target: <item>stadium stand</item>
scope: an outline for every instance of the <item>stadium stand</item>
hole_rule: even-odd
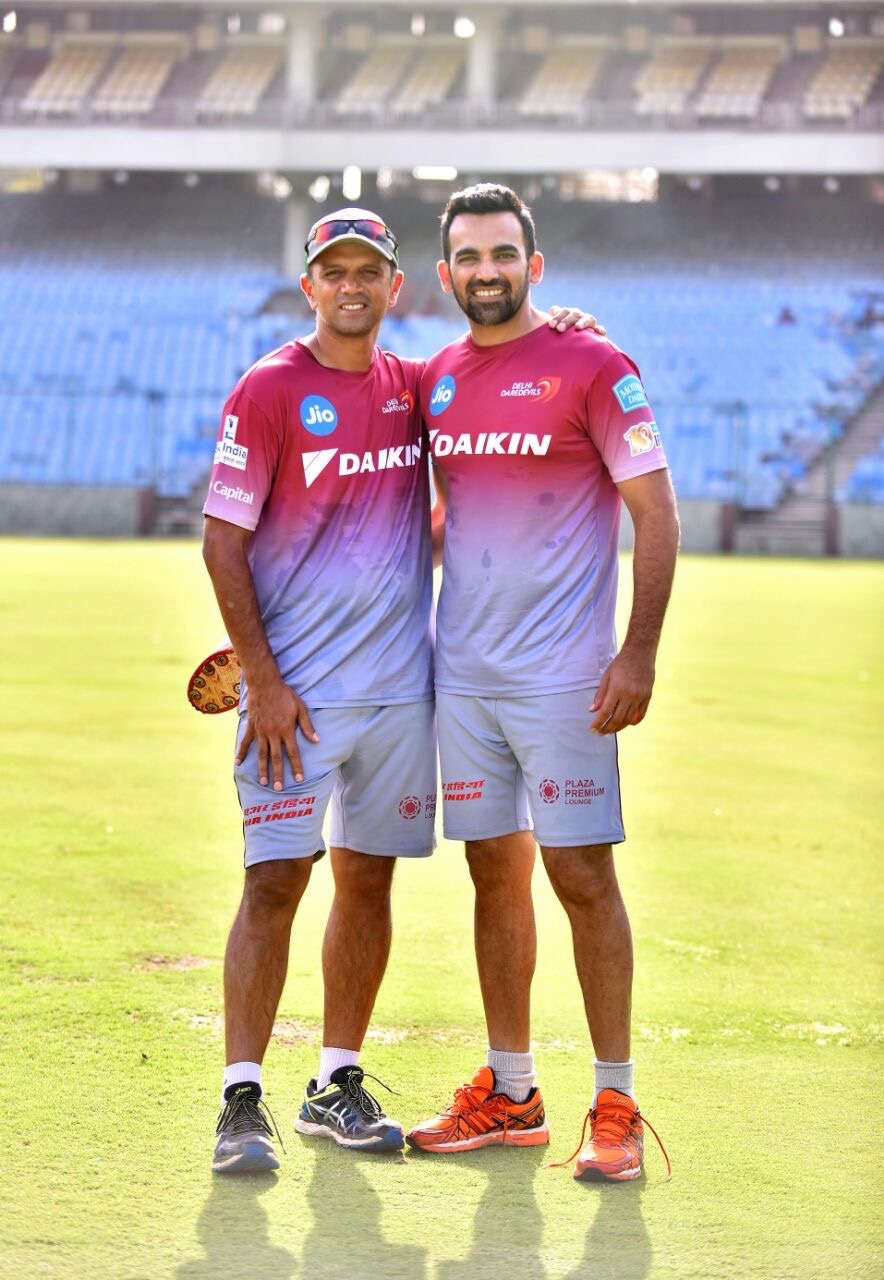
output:
[[[636,95],[635,110],[640,115],[678,114],[682,111],[699,83],[710,57],[710,44],[708,40],[673,41],[660,43],[652,56],[642,67],[634,82]]]
[[[518,104],[519,114],[525,116],[560,116],[575,112],[589,93],[600,68],[608,42],[599,41],[585,44],[580,48],[555,49],[544,58]]]
[[[393,95],[411,56],[407,46],[381,46],[369,52],[352,77],[343,87],[335,103],[335,109],[340,115],[372,113],[382,108]]]
[[[92,99],[91,108],[95,114],[118,118],[148,115],[154,108],[158,98],[185,46],[182,35],[133,35],[126,40],[128,47],[122,51]]]
[[[392,104],[394,112],[404,115],[415,115],[443,101],[449,93],[463,67],[463,54],[460,49],[433,49],[419,58],[402,85]]]
[[[878,450],[874,453],[863,456],[859,460],[845,487],[839,495],[839,499],[844,502],[875,504],[884,504],[884,436],[882,436]]]
[[[116,36],[66,36],[60,36],[52,57],[42,72],[31,85],[21,104],[23,113],[39,116],[56,116],[75,115],[81,108],[108,62],[116,42]]]
[[[839,42],[832,47],[826,60],[813,79],[803,97],[804,116],[809,119],[847,119],[866,103],[884,67],[884,42],[856,41],[845,43]]]
[[[122,190],[105,197],[7,197],[0,199],[0,232],[12,250],[0,267],[0,386],[10,413],[0,425],[0,482],[149,485],[165,496],[183,496],[202,482],[211,456],[220,406],[236,379],[259,355],[309,327],[307,314],[267,314],[268,301],[286,284],[277,267],[282,228],[280,206],[241,190],[221,187],[189,191]],[[800,486],[809,468],[884,379],[884,325],[877,324],[875,223],[825,204],[811,210],[795,204],[778,215],[765,204],[749,200],[737,211],[743,231],[740,258],[726,271],[716,267],[722,214],[715,207],[675,206],[667,213],[638,206],[589,209],[550,203],[538,210],[549,264],[538,302],[568,302],[594,310],[640,366],[664,436],[680,496],[738,502],[763,511]],[[462,333],[460,316],[437,293],[439,314],[391,314],[383,332],[384,343],[406,355],[426,355]],[[404,260],[417,297],[428,299],[435,248],[427,237],[425,205],[403,210]],[[862,464],[842,495],[882,501],[878,457]],[[827,258],[817,251],[835,227],[841,229],[837,253]]]
[[[726,48],[695,102],[695,111],[699,118],[753,118],[758,115],[761,104],[777,66],[786,53],[784,42],[775,39],[756,41],[750,44]]]
[[[283,62],[283,48],[275,38],[239,36],[232,40],[224,58],[212,73],[200,92],[196,102],[196,113],[201,119],[216,120],[248,117],[254,114],[260,101],[272,84]]]

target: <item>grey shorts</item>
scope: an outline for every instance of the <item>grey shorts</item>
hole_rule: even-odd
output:
[[[571,847],[622,842],[625,838],[622,818],[616,736],[593,734],[588,710],[596,690],[590,689],[518,698],[486,698],[437,692],[437,709],[442,785],[444,835],[455,840],[481,840],[533,828],[538,842],[549,847]]]
[[[246,866],[265,861],[311,857],[326,852],[322,829],[327,810],[331,809],[330,844],[379,856],[424,857],[433,853],[436,800],[436,741],[434,707],[432,701],[382,707],[309,709],[320,743],[311,743],[298,734],[305,781],[295,784],[288,759],[284,759],[284,787],[279,793],[257,782],[257,744],[252,744],[244,762],[233,769],[243,815]],[[237,742],[245,730],[246,716],[241,717]]]

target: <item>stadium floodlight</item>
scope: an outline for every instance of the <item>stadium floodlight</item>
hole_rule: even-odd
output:
[[[782,183],[780,178],[776,176],[769,176],[764,179],[764,186],[765,190],[772,193],[776,193],[781,189]]]
[[[822,183],[825,191],[830,194],[834,194],[839,191],[841,185],[839,179],[833,176],[827,176]]]
[[[355,165],[349,165],[344,168],[342,176],[342,194],[344,198],[352,203],[360,199],[362,187],[362,172],[360,167]]]
[[[283,175],[276,175],[273,180],[271,188],[271,193],[274,199],[279,200],[286,200],[292,193],[293,188],[291,182]]]
[[[308,193],[316,203],[322,203],[328,198],[331,187],[331,183],[330,178],[326,175],[319,175],[308,188]]]
[[[116,185],[121,186],[126,185],[129,181],[129,173],[124,169],[116,169],[112,175],[112,180]]]
[[[840,18],[833,17],[829,19],[828,28],[830,36],[837,38],[844,37],[846,28],[845,23]]]
[[[195,172],[191,171],[183,174],[183,184],[189,189],[194,189],[201,183],[200,175]]]
[[[230,14],[227,18],[227,23],[226,23],[228,34],[239,34],[241,29],[241,18],[239,14]]]
[[[455,36],[462,39],[471,39],[476,33],[476,25],[471,18],[462,15],[455,18],[454,22],[453,31]]]
[[[384,167],[378,170],[376,177],[376,186],[379,191],[386,191],[393,187],[395,183],[395,172],[392,168]]]
[[[17,14],[14,10],[6,13],[3,18],[2,27],[4,33],[9,34],[13,33],[17,27]]]
[[[419,181],[454,181],[458,175],[457,167],[440,165],[422,165],[413,168],[412,173],[413,178]]]
[[[416,13],[412,15],[410,25],[411,34],[416,37],[424,36],[426,29],[426,20],[423,14]]]

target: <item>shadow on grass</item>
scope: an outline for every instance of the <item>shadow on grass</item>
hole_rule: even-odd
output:
[[[653,1255],[651,1240],[642,1214],[641,1201],[647,1181],[643,1178],[637,1182],[621,1184],[593,1183],[574,1185],[574,1191],[584,1198],[585,1212],[596,1211],[586,1236],[583,1259],[567,1274],[567,1280],[587,1280],[640,1280],[649,1274]],[[575,1202],[574,1213],[582,1212],[579,1197]]]
[[[466,1257],[439,1261],[434,1280],[474,1280],[487,1277],[496,1280],[545,1280],[548,1274],[541,1258],[543,1219],[537,1203],[534,1184],[538,1169],[548,1158],[547,1147],[519,1149],[492,1148],[453,1157],[423,1156],[425,1160],[456,1159],[459,1166],[486,1175],[488,1182],[474,1214],[470,1250]],[[459,1244],[467,1234],[465,1222],[454,1243]]]
[[[386,1164],[406,1165],[404,1159],[323,1147],[316,1143],[313,1173],[306,1197],[314,1218],[309,1233],[304,1240],[300,1271],[305,1280],[386,1280],[427,1280],[428,1250],[418,1243],[384,1238],[381,1223],[382,1201],[361,1170],[362,1166],[384,1160]],[[412,1239],[420,1237],[420,1221],[414,1221]]]
[[[279,1180],[274,1174],[260,1177],[215,1178],[198,1222],[197,1231],[205,1256],[182,1263],[175,1271],[176,1280],[255,1280],[288,1280],[298,1271],[295,1255],[269,1241],[268,1216],[259,1201],[262,1195],[277,1188]]]

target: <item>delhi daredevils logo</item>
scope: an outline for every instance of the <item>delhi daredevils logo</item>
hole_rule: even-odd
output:
[[[544,778],[539,785],[539,791],[540,797],[546,804],[552,804],[556,802],[560,794],[560,789],[557,783],[553,779]]]
[[[421,803],[418,796],[410,795],[403,798],[399,805],[399,812],[402,817],[406,819],[415,819],[420,815],[421,809]]]

